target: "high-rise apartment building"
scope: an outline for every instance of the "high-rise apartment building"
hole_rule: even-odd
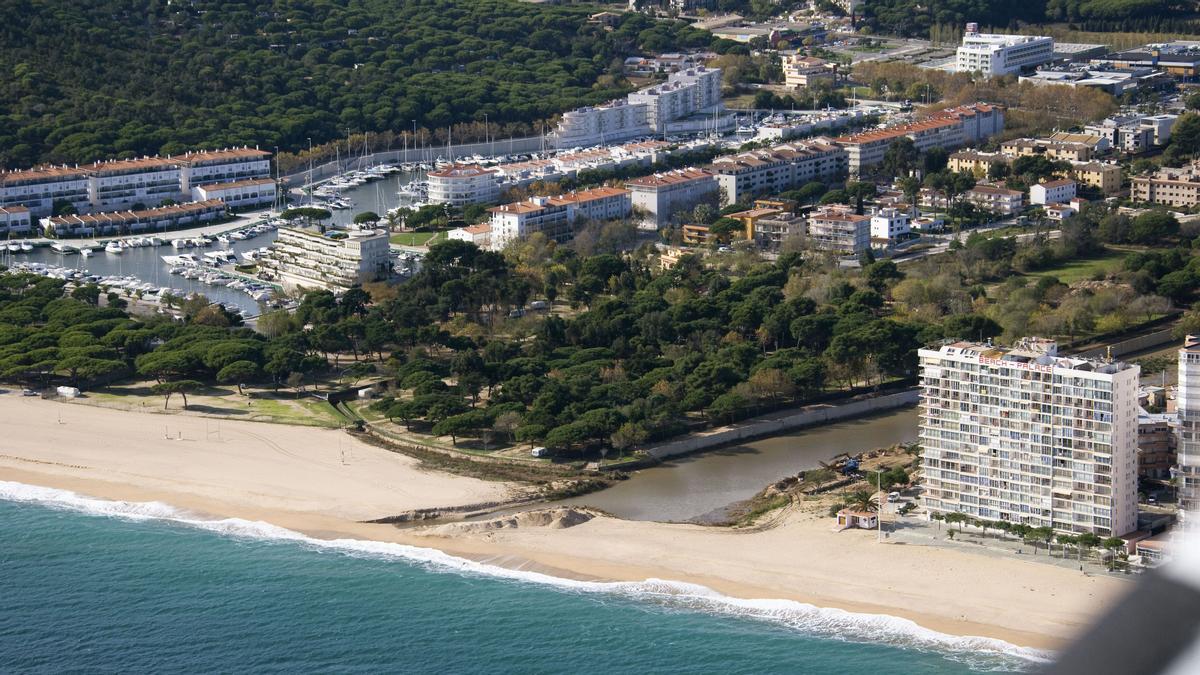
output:
[[[1054,341],[1026,337],[1011,348],[971,342],[958,342],[919,351],[922,382],[920,436],[923,453],[924,489],[922,500],[929,514],[963,513],[975,518],[1050,527],[1057,531],[1118,536],[1137,529],[1137,451],[1139,366],[1058,355]]]
[[[1177,410],[1179,421],[1179,435],[1177,449],[1178,472],[1177,477],[1178,499],[1181,509],[1193,512],[1200,508],[1200,336],[1189,335],[1179,352],[1178,361],[1178,377]]]

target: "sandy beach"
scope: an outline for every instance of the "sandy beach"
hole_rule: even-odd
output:
[[[798,512],[782,513],[775,528],[744,531],[688,525],[625,521],[600,515],[566,528],[554,519],[510,518],[491,524],[466,523],[404,529],[360,522],[413,509],[494,501],[514,493],[514,486],[422,470],[414,460],[357,442],[342,432],[259,423],[222,421],[218,440],[213,419],[128,412],[0,395],[0,479],[63,489],[112,500],[159,501],[200,513],[264,521],[316,537],[373,539],[428,547],[488,563],[578,579],[636,581],[653,578],[697,583],[733,597],[790,599],[825,607],[908,618],[927,628],[949,634],[994,637],[1022,646],[1051,649],[1062,645],[1131,586],[1121,579],[1089,576],[1062,567],[948,548],[876,543],[873,532],[831,532],[829,519]],[[184,440],[164,440],[182,431]]]

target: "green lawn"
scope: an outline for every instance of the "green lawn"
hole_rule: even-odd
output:
[[[405,246],[426,246],[439,241],[444,241],[447,237],[447,233],[443,231],[434,233],[421,232],[403,233],[393,234],[390,238],[390,243]]]
[[[1113,249],[1109,248],[1102,256],[1086,259],[1074,260],[1053,268],[1029,273],[1029,277],[1039,278],[1053,276],[1063,283],[1069,285],[1075,282],[1085,280],[1114,271],[1120,268],[1124,259],[1128,255],[1128,251]]]

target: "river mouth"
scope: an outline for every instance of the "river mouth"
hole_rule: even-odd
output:
[[[720,523],[737,504],[752,497],[769,484],[804,470],[819,468],[821,463],[843,453],[853,454],[918,439],[918,411],[914,406],[903,409],[832,423],[671,459],[660,465],[635,472],[630,478],[602,491],[561,501],[554,505],[583,505],[595,507],[622,519],[668,522]]]

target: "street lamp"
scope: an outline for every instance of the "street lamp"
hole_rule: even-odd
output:
[[[882,496],[882,484],[881,480],[882,472],[882,467],[880,466],[876,468],[877,478],[876,486],[879,497],[879,502],[877,512],[877,542],[882,544],[882,516],[885,502]]]

